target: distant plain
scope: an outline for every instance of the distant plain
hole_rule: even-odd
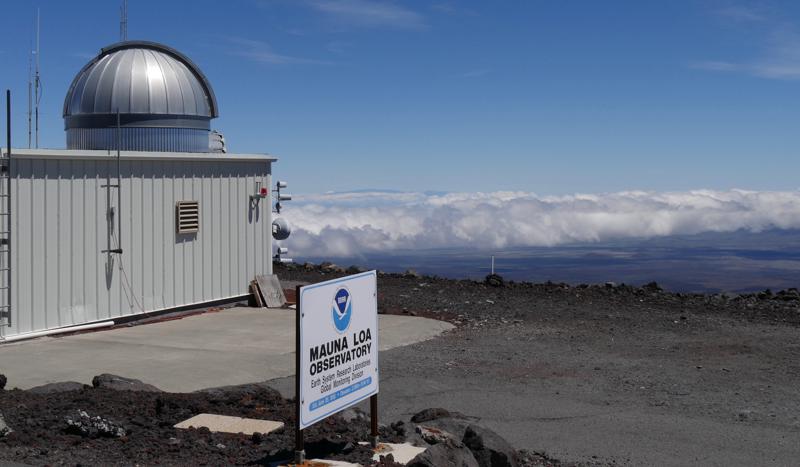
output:
[[[530,247],[495,250],[483,249],[425,249],[394,251],[389,253],[337,258],[297,257],[298,262],[314,262],[331,261],[342,266],[356,265],[392,272],[402,272],[410,268],[422,274],[454,278],[481,279],[490,272],[491,256],[495,255],[495,271],[507,280],[538,282],[565,282],[570,284],[611,282],[638,285],[655,281],[669,291],[710,293],[725,292],[743,293],[767,289],[778,290],[800,286],[800,230],[771,230],[763,232],[736,232],[673,236],[647,239],[565,245],[552,247]]]

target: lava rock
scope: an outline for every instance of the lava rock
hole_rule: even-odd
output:
[[[280,392],[264,383],[250,383],[246,384],[219,387],[202,389],[194,392],[210,395],[210,401],[235,401],[247,397],[252,398],[256,396],[263,399],[276,403],[282,400]]]
[[[646,291],[651,292],[653,293],[662,292],[663,292],[663,288],[659,286],[658,282],[653,281],[648,283],[641,287]]]
[[[462,442],[470,450],[480,466],[481,467],[517,467],[517,463],[516,454],[513,448],[501,437],[494,432],[486,428],[471,425],[467,427]]]
[[[480,467],[472,452],[463,444],[450,441],[450,442],[436,444],[430,447],[411,460],[406,467]]]
[[[3,417],[2,413],[0,413],[0,438],[2,438],[14,431],[6,424],[6,423]]]
[[[92,378],[92,385],[96,388],[125,391],[164,392],[154,386],[143,382],[139,380],[127,378],[110,374],[102,374]]]
[[[339,413],[339,414],[345,421],[350,422],[354,422],[361,421],[369,419],[368,418],[367,414],[362,410],[356,407],[347,409]]]
[[[448,410],[441,408],[427,408],[412,416],[411,421],[415,423],[420,423],[447,417],[451,417],[452,415]]]
[[[730,292],[726,292],[721,294],[721,297],[726,300],[731,301],[735,300],[740,298],[740,295],[735,293]],[[770,295],[771,297],[771,293],[770,291]]]
[[[49,383],[29,389],[28,392],[35,394],[51,394],[82,390],[89,386],[73,381],[63,382]]]
[[[796,288],[791,288],[786,290],[782,290],[777,293],[776,298],[785,301],[791,301],[800,300],[800,294]]]
[[[448,433],[452,435],[454,439],[459,440],[463,439],[467,427],[475,422],[464,418],[445,417],[425,422],[424,427],[432,427]],[[415,429],[415,430],[407,435],[407,441],[414,443],[416,440],[425,441]]]
[[[403,273],[403,277],[408,278],[421,278],[421,276],[416,270],[412,269],[408,269]]]
[[[324,262],[319,265],[319,270],[324,273],[342,273],[346,271],[341,267],[331,262]]]
[[[401,420],[397,421],[390,424],[390,429],[392,430],[399,436],[405,437],[407,433],[406,429],[405,424],[406,423]]]
[[[486,276],[484,281],[487,285],[495,287],[503,287],[505,284],[503,279],[501,275],[495,274],[490,274]]]
[[[355,274],[362,273],[368,271],[364,268],[359,266],[353,265],[346,269],[346,273],[349,274]]]
[[[5,387],[7,382],[7,378],[5,375],[1,374],[0,375],[0,390],[3,390]]]
[[[120,438],[126,435],[125,429],[111,421],[98,416],[92,417],[85,411],[79,410],[76,414],[64,417],[67,425],[65,431],[69,434],[74,434],[89,438],[110,437]]]
[[[448,432],[445,431],[438,428],[426,426],[418,425],[415,430],[425,442],[432,445],[435,444],[444,443],[450,441],[457,441],[457,438]]]

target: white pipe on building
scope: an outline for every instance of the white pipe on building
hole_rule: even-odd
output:
[[[10,342],[47,336],[62,333],[80,331],[112,326],[114,325],[114,321],[104,321],[95,323],[74,326],[63,328],[53,329],[42,331],[33,332],[11,336],[6,338],[0,338],[0,344]]]

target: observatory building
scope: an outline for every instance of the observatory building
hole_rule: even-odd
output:
[[[125,41],[106,47],[79,71],[68,90],[63,107],[67,149],[19,149],[5,150],[0,182],[0,238],[0,342],[49,333],[63,328],[102,326],[128,316],[244,298],[255,275],[272,273],[273,244],[271,170],[275,158],[264,154],[226,154],[219,133],[209,131],[211,120],[219,115],[216,98],[208,80],[190,59],[170,47],[151,42]]]

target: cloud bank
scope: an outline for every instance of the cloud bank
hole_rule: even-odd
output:
[[[745,230],[755,232],[771,229],[800,229],[800,191],[760,192],[738,190],[722,191],[699,190],[661,193],[634,191],[595,195],[543,196],[525,192],[457,193],[442,194],[378,192],[339,193],[295,196],[295,200],[286,204],[283,215],[293,226],[293,234],[285,243],[294,256],[351,257],[366,253],[390,252],[394,250],[452,247],[491,249],[531,246],[553,246],[578,242],[596,242],[620,239]]]

